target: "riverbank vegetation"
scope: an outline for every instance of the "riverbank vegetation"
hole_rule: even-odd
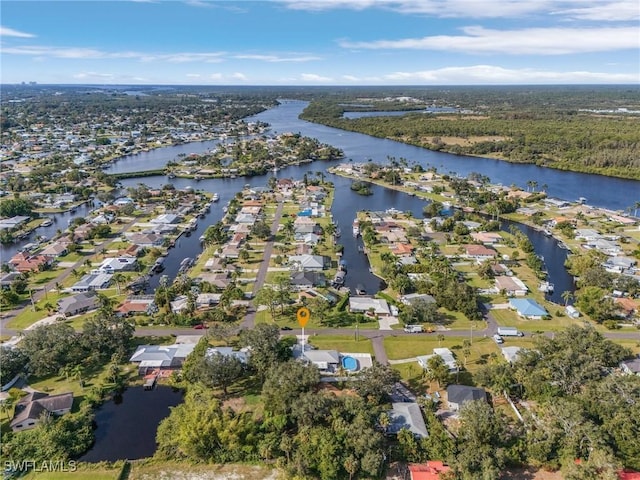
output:
[[[398,141],[425,148],[457,154],[485,156],[517,163],[531,163],[552,168],[636,179],[640,179],[640,162],[636,153],[640,147],[640,116],[627,112],[640,110],[640,96],[637,91],[626,90],[622,87],[579,89],[502,87],[486,89],[478,88],[468,91],[455,89],[446,92],[429,90],[413,91],[411,98],[398,105],[398,101],[390,103],[377,96],[370,100],[370,108],[354,107],[348,103],[361,103],[355,96],[336,99],[322,98],[311,102],[300,118],[334,127]],[[387,111],[391,107],[409,112],[401,116],[371,116],[349,119],[344,117],[344,113],[350,111]],[[453,107],[454,113],[410,112],[433,105]]]

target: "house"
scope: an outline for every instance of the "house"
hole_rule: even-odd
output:
[[[428,360],[435,356],[440,356],[445,364],[448,368],[449,372],[454,373],[458,371],[458,366],[452,351],[447,348],[433,348],[433,355],[426,355],[417,357],[418,364],[424,369],[428,369]]]
[[[408,480],[440,480],[441,478],[440,474],[448,472],[452,469],[449,466],[440,461],[429,461],[424,464],[410,464],[408,467],[410,476]]]
[[[231,347],[216,347],[214,348],[209,348],[206,350],[205,357],[210,358],[216,355],[221,355],[227,357],[233,357],[237,359],[244,364],[247,364],[249,359],[250,351],[247,347],[239,350],[235,350]]]
[[[302,356],[304,360],[314,365],[319,369],[321,373],[334,373],[340,368],[340,354],[335,350],[306,350]]]
[[[85,274],[78,282],[71,287],[72,291],[77,292],[87,292],[93,290],[105,289],[109,286],[112,276],[111,274],[93,274]]]
[[[116,314],[123,317],[126,316],[141,314],[152,315],[158,311],[158,308],[153,295],[140,295],[136,296],[132,296],[128,298],[115,310]]]
[[[388,413],[390,420],[390,424],[387,430],[387,434],[398,434],[402,429],[406,429],[413,433],[416,438],[425,438],[429,436],[422,412],[418,404],[414,402],[398,402],[392,404],[392,408]]]
[[[509,346],[507,347],[503,347],[501,348],[502,354],[506,361],[510,363],[513,363],[517,358],[517,357],[522,349],[521,347],[513,346]]]
[[[529,298],[528,298],[522,299],[509,299],[509,304],[511,308],[517,311],[518,315],[524,318],[528,319],[532,319],[539,320],[548,315],[548,312],[540,305],[534,300]]]
[[[98,308],[99,304],[99,300],[95,292],[89,291],[61,299],[57,301],[58,308],[58,312],[66,316],[70,316],[80,314]]]
[[[0,221],[0,230],[8,230],[15,229],[19,227],[23,224],[29,221],[30,217],[26,216],[14,216],[14,217],[2,219]]]
[[[51,258],[56,258],[62,256],[67,255],[68,251],[68,244],[59,242],[54,242],[43,249],[39,252],[39,256],[40,255]]]
[[[349,308],[351,312],[358,312],[363,313],[371,311],[377,315],[390,315],[391,311],[387,302],[383,299],[366,296],[349,297]]]
[[[633,359],[625,360],[620,363],[620,367],[623,372],[627,374],[631,374],[640,375],[640,354]]]
[[[150,223],[155,224],[176,224],[180,223],[181,219],[179,215],[168,213],[158,215],[158,216],[150,220]]]
[[[199,293],[196,298],[196,308],[208,308],[217,305],[221,301],[222,294],[216,293]]]
[[[180,344],[175,344],[167,346],[151,345],[140,345],[130,358],[130,362],[138,364],[139,374],[146,374],[149,369],[168,370],[172,370],[179,369],[188,355],[195,349],[196,343],[184,343]]]
[[[490,248],[483,245],[477,245],[472,244],[464,246],[465,252],[465,257],[472,258],[478,261],[482,261],[494,258],[497,254],[496,250]]]
[[[411,294],[407,294],[400,297],[401,302],[406,305],[411,305],[415,303],[423,302],[430,303],[437,303],[434,297],[428,294],[413,293]]]
[[[93,270],[92,273],[101,274],[113,274],[119,272],[127,271],[131,271],[135,269],[137,265],[137,261],[135,257],[119,257],[115,258],[105,258],[97,269]]]
[[[465,403],[479,400],[487,402],[486,391],[482,388],[466,386],[467,385],[449,385],[447,388],[447,399],[450,410],[459,411]]]
[[[618,316],[624,319],[631,319],[638,313],[639,305],[637,301],[631,298],[625,297],[621,297],[619,298],[614,298],[614,302],[618,310]]]
[[[412,255],[414,248],[411,244],[399,243],[393,245],[390,249],[392,253],[398,256]]]
[[[141,247],[145,247],[149,248],[154,247],[158,247],[163,245],[165,238],[164,236],[153,233],[133,233],[127,235],[128,240],[132,243]]]
[[[300,270],[320,271],[324,269],[326,264],[326,259],[324,256],[303,254],[304,255],[293,255],[289,257],[289,265],[293,268]]]
[[[471,233],[471,237],[476,241],[486,245],[493,245],[501,242],[502,238],[500,234],[495,232],[475,232]]]
[[[519,279],[515,276],[499,276],[495,278],[495,286],[498,292],[506,291],[507,296],[524,296],[528,293],[528,289],[526,285]]]
[[[9,272],[5,274],[0,274],[0,288],[6,290],[10,289],[13,282],[18,279],[21,278],[21,273],[17,272]]]
[[[322,287],[326,287],[326,279],[324,273],[320,272],[312,271],[298,271],[291,274],[290,282],[292,286],[299,288]]]
[[[45,268],[51,264],[51,258],[41,255],[31,255],[25,252],[19,252],[10,259],[8,263],[17,271],[22,273],[29,272],[36,272]]]
[[[73,404],[73,393],[66,393],[55,395],[50,395],[46,393],[34,391],[23,397],[15,405],[14,417],[11,422],[10,426],[14,432],[26,430],[33,428],[41,421],[44,416],[55,415],[59,416],[70,412]]]

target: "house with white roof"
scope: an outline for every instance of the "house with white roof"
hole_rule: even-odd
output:
[[[417,357],[418,364],[424,369],[428,369],[428,360],[435,356],[440,356],[445,364],[448,368],[450,372],[454,373],[458,371],[458,365],[452,352],[447,348],[433,348],[433,355],[426,355]]]
[[[140,374],[145,374],[150,370],[173,370],[181,368],[186,358],[196,347],[196,343],[183,343],[166,346],[152,345],[140,345],[131,357],[129,361],[137,364]]]
[[[105,258],[102,262],[98,268],[93,270],[92,273],[99,274],[113,274],[119,272],[132,271],[136,268],[137,264],[137,259],[133,257],[119,257],[115,258]]]
[[[349,297],[349,308],[351,312],[360,313],[370,312],[371,311],[377,315],[390,315],[391,311],[387,301],[383,299],[366,296]]]

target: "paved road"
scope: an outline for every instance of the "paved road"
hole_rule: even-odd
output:
[[[269,264],[273,249],[275,236],[277,232],[283,208],[283,203],[281,200],[277,206],[271,228],[271,239],[265,244],[262,262],[258,271],[256,277],[252,292],[252,297],[254,297],[264,284],[268,271]],[[253,328],[255,322],[256,310],[253,310],[246,315],[241,324],[241,328]]]

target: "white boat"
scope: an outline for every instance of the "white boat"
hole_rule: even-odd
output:
[[[543,292],[546,293],[553,293],[554,289],[554,285],[552,283],[545,281],[540,284],[538,290]]]
[[[46,227],[51,226],[53,223],[53,221],[49,218],[42,222],[43,223],[39,226]]]
[[[401,211],[392,207],[386,210],[385,209],[385,213],[390,214],[398,214],[402,213]]]
[[[215,202],[219,201],[219,195],[216,193],[214,193],[212,199],[213,202]]]
[[[353,230],[353,236],[357,237],[360,234],[359,223],[357,219],[355,219],[352,226]]]

